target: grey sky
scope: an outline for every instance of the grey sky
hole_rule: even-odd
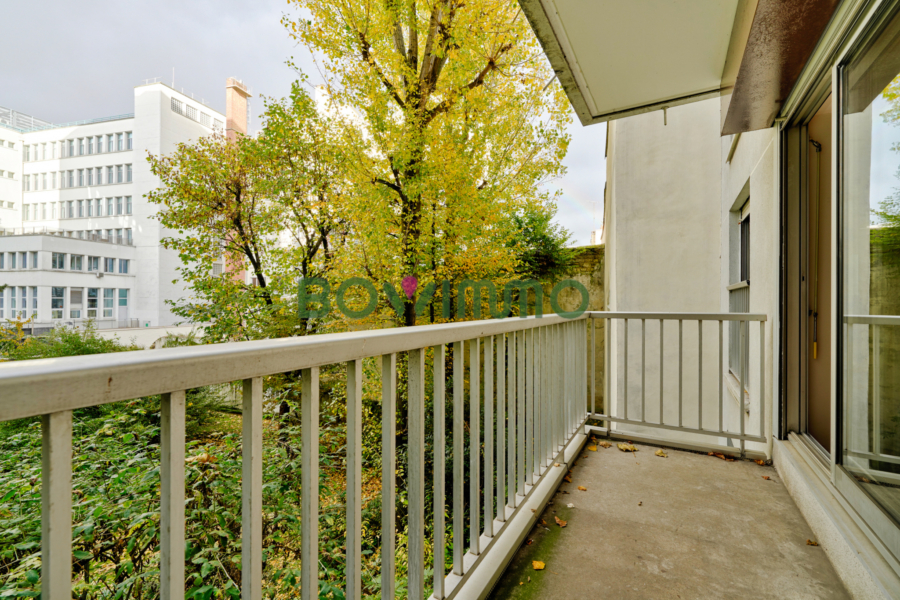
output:
[[[296,75],[284,62],[292,56],[315,84],[319,77],[305,48],[294,45],[279,22],[283,13],[295,10],[283,0],[158,0],[152,1],[72,0],[1,0],[6,50],[0,54],[0,105],[56,123],[129,113],[133,111],[133,87],[157,76],[170,85],[175,67],[175,87],[206,101],[212,108],[224,111],[224,80],[232,75],[245,81],[255,94],[251,106],[252,129],[258,126],[256,119],[262,105],[258,95],[281,97],[287,94]],[[553,184],[565,190],[556,220],[573,232],[573,241],[581,245],[590,242],[590,231],[600,226],[592,220],[595,208],[602,221],[602,194],[605,177],[604,152],[605,126],[585,127],[572,123],[573,142],[566,162],[570,174]]]

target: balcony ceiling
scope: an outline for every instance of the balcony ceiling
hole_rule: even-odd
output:
[[[590,124],[719,95],[723,72],[739,0],[521,0],[521,4],[583,124]]]
[[[839,1],[835,0],[649,0],[519,0],[522,7],[583,125],[588,125],[718,96],[722,96],[723,133],[734,133],[771,126],[773,120],[804,67]]]

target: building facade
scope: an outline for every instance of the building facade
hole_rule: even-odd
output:
[[[134,113],[61,125],[55,125],[0,108],[0,285],[8,286],[0,295],[0,319],[29,319],[38,324],[80,323],[92,318],[99,327],[170,326],[178,320],[165,301],[181,299],[187,293],[179,280],[177,255],[161,246],[160,239],[173,233],[162,228],[155,216],[157,207],[146,202],[145,195],[160,184],[150,170],[146,156],[172,153],[178,145],[215,133],[224,134],[226,116],[163,83],[154,83],[134,88]]]

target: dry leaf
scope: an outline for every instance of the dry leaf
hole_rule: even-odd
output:
[[[564,480],[571,483],[572,481],[571,475],[566,475],[564,478]]]
[[[656,456],[662,457],[666,458],[667,456],[666,452],[661,449],[658,449],[655,453]]]
[[[606,441],[600,441],[598,445],[604,448],[609,448],[613,445],[612,444]]]
[[[818,546],[819,544],[815,541],[808,539],[806,542],[807,545],[812,546]]]
[[[534,540],[532,539],[527,539],[525,545],[530,545],[534,543]]]
[[[628,443],[620,443],[616,445],[620,451],[627,452],[636,452],[637,450],[632,444]]]
[[[581,491],[587,491],[587,488],[583,486],[578,486],[577,489]]]
[[[753,461],[757,464],[761,466],[765,466],[766,462],[765,460],[760,459]]]
[[[543,518],[540,523],[542,526],[546,526],[547,524],[545,520]]]
[[[642,501],[639,501],[638,506],[642,506]]]
[[[554,467],[559,467],[562,465],[559,463],[554,463]]]
[[[532,561],[534,571],[535,570],[543,570],[545,567],[545,563],[541,561]]]
[[[525,584],[523,583],[525,582],[520,582],[519,586],[520,584],[520,586]]]
[[[567,506],[567,508],[575,508],[575,505],[572,503],[568,503]]]
[[[195,456],[187,458],[184,462],[193,463],[191,462],[210,463],[214,463],[217,459],[213,456],[206,453],[202,453],[202,454]]]
[[[761,477],[765,480],[770,480],[770,477],[768,476],[763,476]]]
[[[728,462],[733,462],[735,458],[728,457],[721,453],[708,452],[709,457],[710,456],[714,456]]]
[[[532,513],[536,513],[536,509],[532,508],[531,511]]]
[[[555,517],[554,517],[557,524],[560,528],[566,527],[567,523],[566,521],[562,520],[557,516]]]
[[[530,582],[531,580],[530,575],[528,578],[527,576],[527,581]]]
[[[594,451],[595,452],[597,451],[597,447],[595,446],[589,446],[586,448],[590,451]]]

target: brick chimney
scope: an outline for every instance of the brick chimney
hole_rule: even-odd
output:
[[[251,95],[249,91],[243,82],[235,78],[230,77],[226,81],[226,137],[230,140],[236,139],[238,133],[246,135],[248,132],[248,99]]]

